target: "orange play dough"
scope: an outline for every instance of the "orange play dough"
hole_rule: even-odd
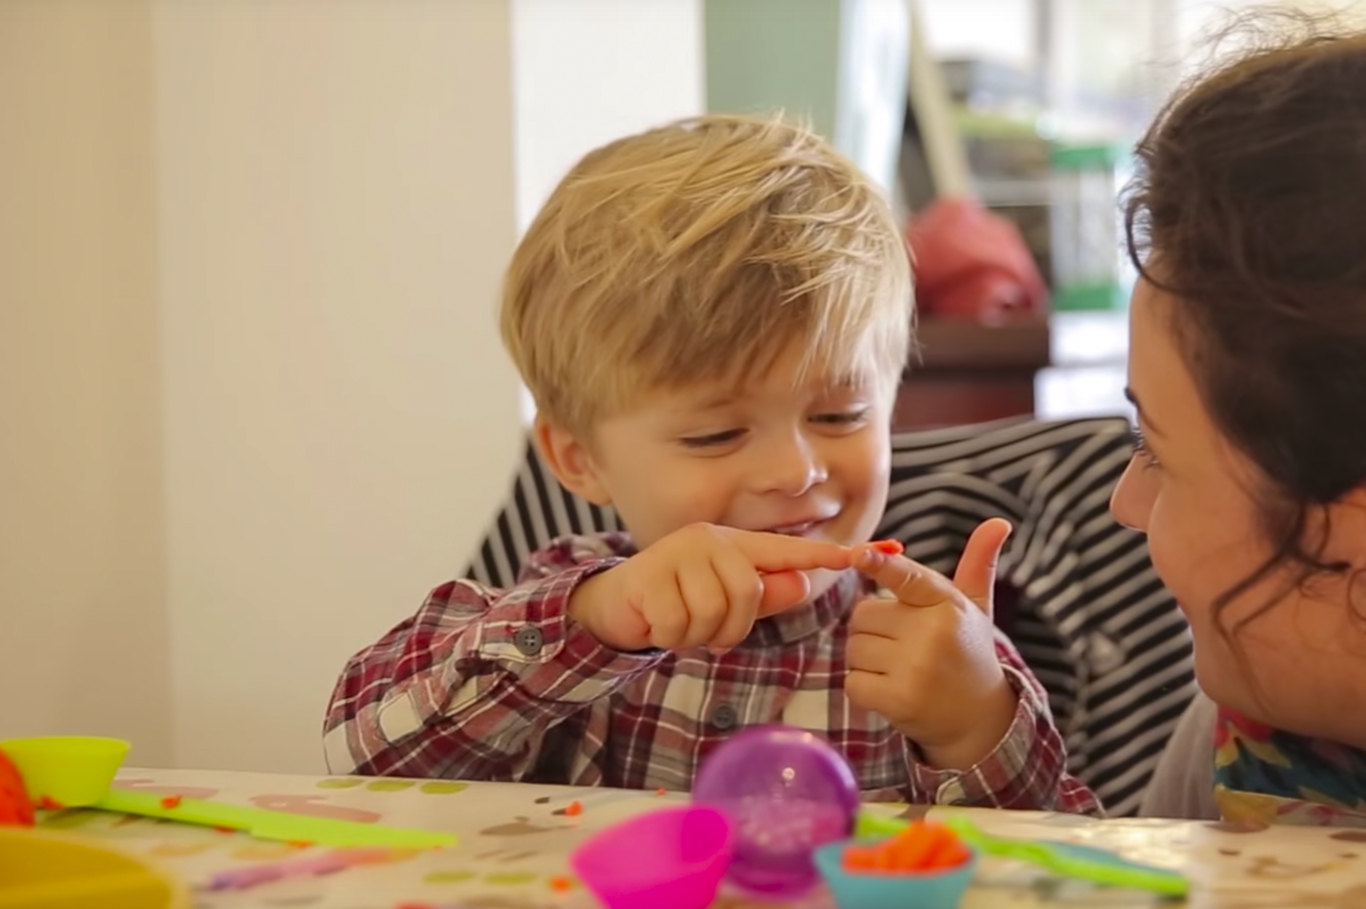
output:
[[[852,872],[928,872],[945,870],[959,866],[968,860],[970,855],[966,847],[953,831],[937,823],[917,821],[900,833],[878,844],[867,846],[849,846],[843,856],[845,869]]]
[[[0,826],[15,826],[32,827],[35,822],[34,808],[27,795],[23,780],[17,768],[4,753],[0,751]]]

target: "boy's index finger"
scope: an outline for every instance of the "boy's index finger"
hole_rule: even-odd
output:
[[[953,599],[957,590],[950,581],[940,574],[904,556],[887,554],[872,546],[858,548],[854,553],[853,566],[872,579],[879,587],[904,604],[919,607],[933,606]]]
[[[766,532],[734,530],[732,539],[739,550],[761,572],[770,573],[819,569],[843,570],[852,567],[852,552],[848,547],[832,542]]]

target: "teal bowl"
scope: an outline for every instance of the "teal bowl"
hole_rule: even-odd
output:
[[[978,852],[968,846],[969,859],[955,868],[925,872],[889,871],[851,871],[844,868],[842,854],[847,846],[868,841],[844,840],[819,847],[814,853],[815,864],[840,909],[886,909],[898,906],[913,906],[917,909],[957,909],[974,876],[979,858]]]

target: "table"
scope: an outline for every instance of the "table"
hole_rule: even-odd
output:
[[[440,909],[584,909],[598,905],[591,895],[568,877],[567,855],[587,834],[640,812],[687,800],[684,794],[508,784],[293,776],[245,773],[124,769],[116,786],[353,820],[455,832],[460,844],[443,850],[398,855],[383,864],[356,866],[328,876],[284,879],[241,891],[200,892],[195,909],[242,907],[315,907],[319,909],[394,909],[405,904]],[[1366,831],[1126,819],[1100,820],[1046,813],[972,810],[969,816],[987,831],[1001,835],[1064,840],[1112,849],[1131,859],[1182,870],[1194,880],[1191,906],[1225,909],[1355,909],[1366,906]],[[325,852],[319,848],[255,841],[245,835],[91,811],[68,811],[45,816],[42,826],[94,838],[149,859],[198,887],[218,871]],[[1153,905],[1157,899],[1132,892],[1097,890],[1078,882],[1061,882],[1017,862],[986,859],[962,907],[1121,907]],[[822,888],[799,901],[764,902],[723,890],[713,909],[828,909],[832,904]],[[875,805],[872,809],[890,815],[925,810]],[[954,809],[933,808],[931,818]]]

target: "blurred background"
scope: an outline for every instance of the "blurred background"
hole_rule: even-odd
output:
[[[1169,91],[1200,62],[1201,37],[1244,3],[1174,0],[3,0],[0,17],[0,736],[59,733],[114,734],[133,740],[132,764],[308,772],[321,770],[320,723],[331,686],[346,657],[417,608],[428,589],[458,574],[505,494],[521,443],[527,404],[497,338],[494,314],[501,271],[521,231],[562,172],[592,146],[666,120],[702,112],[783,110],[808,118],[890,193],[918,255],[923,362],[906,374],[896,420],[905,429],[1008,417],[1121,413],[1129,271],[1121,253],[1115,206],[1132,145]],[[1365,22],[1360,2],[1332,4]]]

